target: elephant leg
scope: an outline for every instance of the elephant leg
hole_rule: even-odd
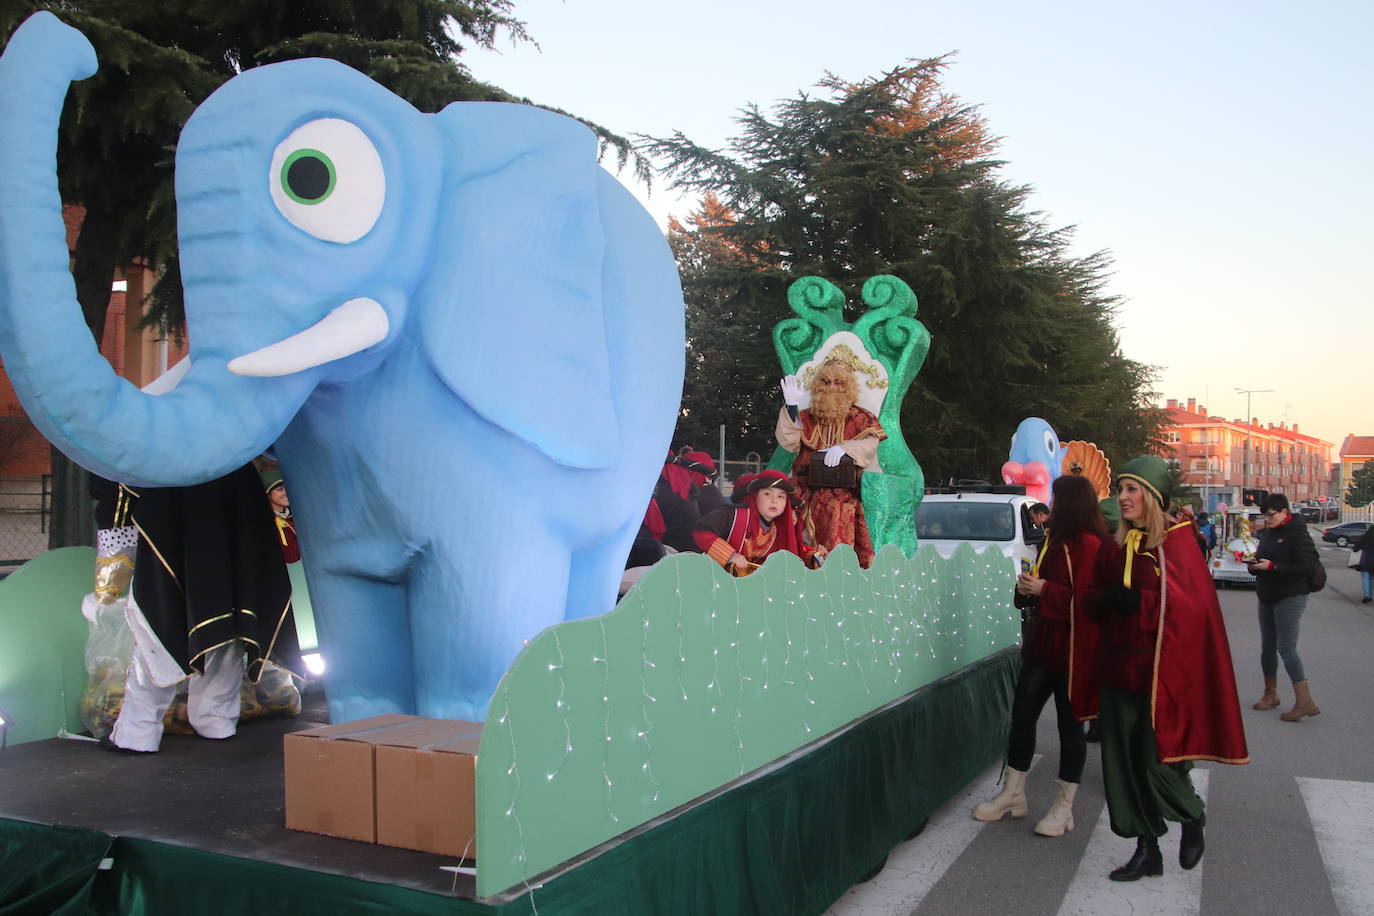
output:
[[[408,631],[405,590],[401,585],[349,574],[326,574],[312,577],[309,582],[322,654],[327,667],[325,677],[331,722],[338,723],[386,713],[415,713],[410,635]]]
[[[565,619],[570,620],[602,615],[615,606],[626,562],[634,539],[640,527],[640,519],[635,518],[601,544],[591,549],[574,553],[572,557],[565,614]]]
[[[568,583],[569,555],[567,547],[537,525],[524,526],[507,516],[500,526],[499,538],[488,545],[518,554],[518,562],[501,562],[487,549],[436,549],[413,573],[410,582],[410,622],[415,662],[415,694],[420,715],[484,722],[493,690],[526,642],[547,627],[562,620]]]

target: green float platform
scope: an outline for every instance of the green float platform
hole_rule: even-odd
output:
[[[920,829],[930,814],[1003,753],[1019,654],[1008,648],[907,695],[745,778],[554,870],[514,898],[473,899],[473,879],[441,868],[455,863],[447,858],[284,830],[281,734],[323,722],[323,705],[316,696],[299,719],[246,722],[235,741],[222,743],[169,735],[160,754],[147,757],[103,753],[87,742],[53,739],[8,747],[0,756],[0,913],[370,913],[595,914],[820,913],[884,860],[891,847]]]

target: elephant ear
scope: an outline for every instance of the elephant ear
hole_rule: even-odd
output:
[[[602,275],[605,244],[597,191],[601,176],[593,133],[572,119],[524,104],[460,102],[435,115],[446,136],[445,176],[429,276],[418,296],[424,346],[437,375],[477,413],[563,465],[585,468],[609,467],[619,450],[620,431],[615,409],[603,312]]]

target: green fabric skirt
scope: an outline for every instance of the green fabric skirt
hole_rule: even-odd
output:
[[[1195,791],[1189,774],[1193,766],[1191,760],[1167,765],[1158,762],[1156,742],[1150,715],[1148,694],[1102,688],[1101,693],[1100,729],[1104,786],[1113,832],[1122,837],[1160,837],[1168,831],[1165,821],[1188,822],[1200,820],[1204,813],[1204,803]]]

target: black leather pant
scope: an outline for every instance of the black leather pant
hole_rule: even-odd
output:
[[[1080,781],[1086,758],[1087,748],[1082,726],[1074,717],[1068,694],[1067,678],[1024,659],[1013,703],[1008,753],[1008,766],[1021,771],[1028,771],[1034,754],[1037,722],[1047,700],[1053,695],[1055,702],[1060,742],[1059,780],[1075,783]]]

